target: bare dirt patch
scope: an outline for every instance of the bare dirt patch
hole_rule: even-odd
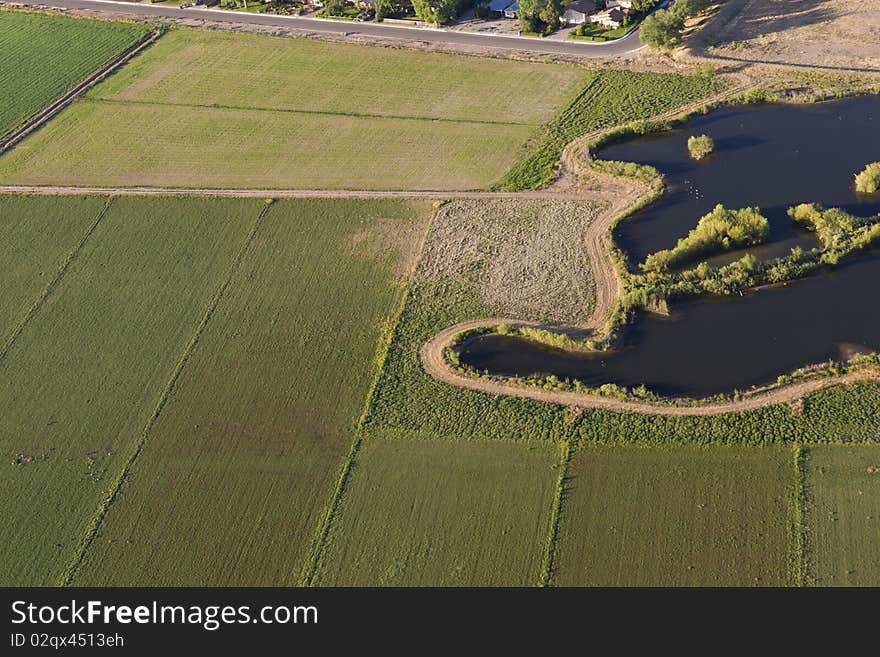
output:
[[[491,200],[455,200],[444,204],[437,216],[431,238],[425,249],[419,274],[429,280],[471,280],[477,284],[483,304],[506,314],[536,321],[549,321],[571,324],[585,321],[593,313],[595,294],[589,254],[583,246],[587,230],[602,208],[599,203],[559,200],[529,200],[495,199]]]
[[[425,228],[421,220],[402,221],[398,218],[379,218],[366,227],[353,234],[350,239],[353,254],[375,260],[384,260],[391,257],[393,261],[395,279],[400,282],[405,282],[409,279],[420,253],[424,239]]]
[[[687,42],[693,53],[729,60],[832,70],[846,70],[880,75],[880,0],[727,0]]]

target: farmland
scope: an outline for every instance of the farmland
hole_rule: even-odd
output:
[[[0,160],[0,176],[9,183],[38,184],[204,187],[402,189],[470,189],[488,186],[515,163],[528,139],[580,90],[592,73],[572,65],[517,62],[263,36],[176,29]]]
[[[714,447],[645,448],[641,447],[589,447],[574,456],[570,465],[561,512],[553,579],[554,585],[599,586],[642,585],[675,586],[709,585],[768,586],[785,584],[789,532],[787,506],[794,475],[790,450],[775,448]]]
[[[880,586],[880,557],[877,547],[880,536],[880,450],[877,445],[829,445],[809,448],[806,460],[806,478],[808,506],[807,519],[807,546],[810,559],[810,576],[819,586]]]
[[[134,450],[180,360],[260,213],[260,201],[118,198],[111,206],[55,287],[15,339],[2,362],[3,377],[0,381],[0,449],[3,455],[0,494],[5,503],[0,529],[7,539],[0,547],[0,580],[8,584],[53,584],[62,580],[106,495]],[[82,201],[73,200],[71,209],[81,209]]]
[[[80,19],[10,11],[0,9],[0,87],[3,91],[3,101],[0,105],[0,138],[124,51],[147,32],[147,27],[123,23]]]
[[[396,440],[370,439],[355,458],[349,484],[339,504],[314,584],[320,585],[534,585],[540,582],[543,555],[550,523],[555,487],[559,474],[560,450],[556,445],[500,442],[471,442],[455,443],[433,440]]]
[[[106,205],[106,200],[100,197],[77,197],[69,199],[50,197],[0,196],[0,259],[4,264],[3,284],[0,288],[0,358],[17,330],[82,242]]]
[[[166,408],[146,437],[146,443],[90,547],[73,582],[84,585],[231,585],[296,585],[321,512],[330,498],[339,468],[353,440],[353,432],[375,369],[376,339],[400,297],[430,214],[430,204],[405,201],[304,200],[276,202],[270,209],[191,355]]]
[[[0,195],[0,452],[1,500],[0,584],[109,586],[478,585],[722,585],[879,584],[880,451],[880,386],[869,382],[832,388],[786,404],[715,417],[659,416],[564,406],[451,386],[426,373],[418,350],[437,332],[461,321],[507,316],[554,324],[584,324],[605,297],[584,236],[625,203],[626,183],[592,178],[550,188],[564,145],[582,135],[694,103],[726,85],[714,76],[646,73],[175,27],[0,158],[0,183],[26,185],[227,188],[228,197],[116,190],[115,195]],[[0,126],[17,124],[144,32],[142,27],[3,11],[0,36],[16,18],[15,40],[3,40],[0,80],[24,88]],[[327,198],[333,190],[403,190],[406,194]],[[458,195],[451,190],[544,190],[539,194]],[[444,200],[414,198],[408,190],[443,190]],[[49,36],[70,47],[71,57],[59,60]]]

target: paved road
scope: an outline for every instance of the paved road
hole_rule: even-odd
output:
[[[633,53],[641,48],[637,30],[622,39],[607,43],[559,41],[520,37],[402,26],[385,23],[360,23],[268,14],[257,14],[191,7],[182,10],[176,7],[107,0],[15,0],[20,4],[30,6],[44,6],[104,11],[154,17],[199,19],[219,22],[240,23],[289,28],[365,37],[377,37],[490,48],[542,53],[575,55],[603,58],[624,56]]]

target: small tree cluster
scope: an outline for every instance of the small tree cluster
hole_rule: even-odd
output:
[[[417,17],[423,21],[437,25],[444,24],[455,18],[463,9],[470,6],[470,0],[413,0],[412,4]]]
[[[856,191],[862,193],[875,193],[880,190],[880,161],[866,165],[864,170],[855,176],[855,183]]]
[[[656,48],[667,49],[672,49],[681,43],[686,19],[702,12],[711,4],[713,0],[678,0],[668,9],[660,9],[653,14],[645,18],[641,28],[641,38],[643,43]]]
[[[702,160],[714,151],[714,141],[708,136],[704,134],[699,136],[691,136],[688,140],[687,144],[690,156],[696,160]]]
[[[519,18],[522,31],[543,34],[549,34],[558,28],[564,10],[561,0],[520,0],[519,5]]]

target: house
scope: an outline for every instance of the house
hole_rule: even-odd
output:
[[[625,11],[618,7],[604,10],[591,15],[589,18],[590,23],[604,26],[613,29],[621,27],[627,15]]]
[[[501,14],[505,17],[511,19],[516,18],[519,8],[518,2],[514,0],[491,0],[489,3],[488,8],[490,12]]]
[[[583,24],[588,21],[589,16],[596,12],[596,5],[595,0],[577,0],[566,7],[566,9],[562,16],[562,21],[568,25],[578,25]]]
[[[633,0],[606,0],[605,7],[607,9],[619,8],[629,10],[631,10],[633,5]]]

